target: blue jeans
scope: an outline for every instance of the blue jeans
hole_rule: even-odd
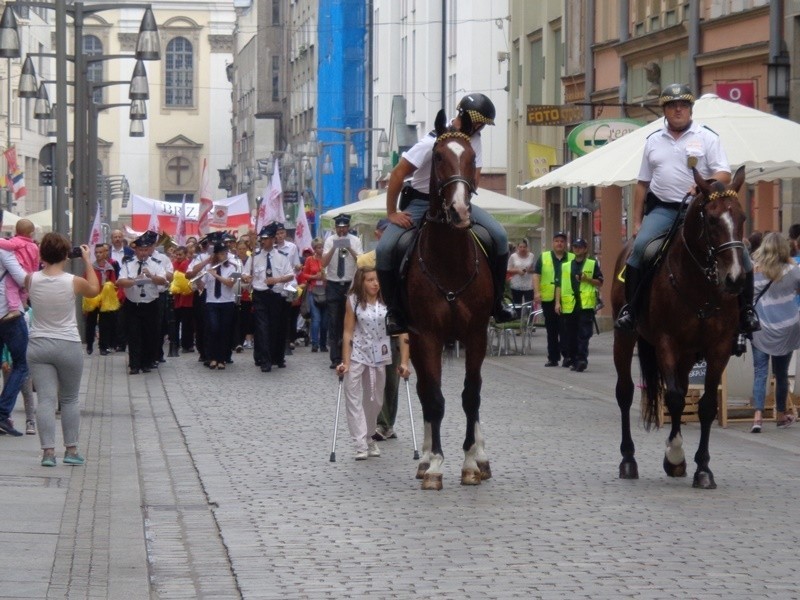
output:
[[[775,394],[776,408],[777,412],[785,412],[788,393],[788,369],[792,353],[780,356],[771,356],[752,345],[752,351],[754,370],[753,396],[755,409],[760,411],[764,410],[768,373],[769,361],[772,357],[772,369],[776,379],[776,389]]]
[[[313,294],[308,300],[311,319],[310,332],[311,342],[313,346],[327,346],[327,329],[328,325],[327,310],[325,303],[321,306],[314,301]]]
[[[471,215],[474,222],[486,228],[494,243],[498,256],[508,253],[508,239],[504,228],[487,212],[479,206],[471,204]],[[392,268],[391,259],[391,253],[405,229],[394,224],[389,224],[378,243],[376,250],[376,266],[378,270],[388,270]],[[405,211],[410,214],[414,223],[421,223],[429,206],[428,200],[413,199]]]
[[[638,232],[635,238],[632,251],[627,260],[627,264],[635,268],[641,268],[643,255],[647,246],[652,240],[660,235],[668,232],[679,211],[662,206],[658,206],[646,215]],[[743,256],[742,265],[746,273],[751,273],[753,269],[752,262],[748,251],[744,251]]]
[[[13,367],[11,373],[6,379],[0,398],[0,420],[8,419],[13,410],[19,393],[23,384],[28,377],[29,373],[26,355],[28,343],[28,330],[23,316],[9,321],[0,323],[0,348],[6,344],[10,353]]]

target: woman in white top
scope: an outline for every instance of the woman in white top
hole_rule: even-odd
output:
[[[357,270],[346,303],[342,349],[342,362],[337,368],[338,376],[344,376],[343,388],[345,393],[348,426],[356,449],[355,460],[381,456],[377,444],[370,436],[376,429],[378,415],[382,407],[385,382],[385,366],[391,363],[391,348],[385,325],[386,307],[380,296],[380,288],[376,270],[372,267],[362,267]],[[409,375],[407,335],[403,333],[400,337],[401,361],[397,371],[402,378]]]
[[[232,349],[235,314],[235,292],[233,288],[236,280],[231,276],[235,272],[239,272],[240,268],[233,263],[228,261],[228,251],[226,246],[221,243],[214,244],[212,259],[208,269],[202,279],[206,292],[206,299],[204,317],[205,321],[204,332],[206,337],[205,346],[206,357],[209,361],[208,366],[211,369],[225,370],[226,362],[230,362]]]
[[[43,452],[41,466],[55,467],[55,412],[59,399],[61,404],[61,420],[63,440],[66,450],[63,462],[69,465],[83,465],[85,460],[77,451],[80,422],[79,392],[83,366],[81,341],[76,318],[76,296],[96,296],[100,291],[100,286],[91,261],[89,247],[83,244],[80,248],[85,267],[86,279],[63,271],[71,246],[69,239],[57,232],[45,234],[40,246],[40,258],[45,268],[32,274],[29,285],[30,300],[33,310],[27,353],[27,359],[32,379],[38,396],[37,417],[41,447]]]
[[[512,302],[516,306],[533,301],[533,280],[534,258],[533,254],[529,250],[528,240],[524,238],[518,244],[515,252],[509,257],[507,274],[512,276],[509,283],[512,296]]]

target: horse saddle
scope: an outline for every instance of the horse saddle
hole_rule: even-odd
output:
[[[401,279],[405,278],[412,253],[416,245],[423,227],[426,225],[424,220],[421,225],[416,225],[410,229],[404,231],[398,240],[392,252],[392,265],[399,265],[399,271]],[[470,231],[484,255],[491,261],[496,254],[492,238],[487,229],[480,224],[474,223]]]

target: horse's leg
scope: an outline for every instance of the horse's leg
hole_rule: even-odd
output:
[[[625,479],[638,479],[638,469],[635,457],[635,447],[632,439],[630,423],[630,414],[634,393],[634,384],[631,374],[631,367],[633,352],[636,342],[636,336],[615,331],[614,336],[614,362],[617,374],[616,397],[620,411],[622,434],[620,449],[622,456],[622,460],[619,466],[619,477]]]
[[[483,479],[491,478],[491,471],[488,458],[485,453],[484,440],[479,420],[480,394],[482,384],[481,367],[485,356],[486,338],[486,328],[482,328],[479,334],[472,335],[466,340],[465,349],[465,375],[464,388],[462,394],[462,405],[466,418],[466,433],[463,448],[465,455],[461,476],[461,485],[479,485]]]
[[[421,474],[423,490],[442,490],[442,466],[444,457],[441,447],[440,428],[444,413],[444,399],[441,389],[441,358],[442,342],[431,335],[426,336],[416,336],[411,349],[412,356],[415,356],[414,365],[417,372],[417,391],[422,403],[422,409],[425,426],[425,438],[423,446],[423,454],[418,465],[417,478]]]
[[[666,474],[671,477],[684,477],[686,473],[686,463],[681,430],[681,420],[685,404],[685,398],[688,382],[688,374],[692,364],[676,364],[674,359],[676,348],[662,348],[660,352],[662,357],[661,367],[666,388],[664,401],[670,415],[671,425],[670,433],[667,440],[663,465]]]
[[[693,480],[693,487],[704,489],[717,489],[713,474],[709,467],[710,457],[709,448],[710,432],[711,426],[717,414],[718,406],[717,389],[728,358],[724,357],[708,357],[706,375],[704,383],[704,391],[698,406],[698,412],[701,428],[700,442],[695,457],[697,468]]]

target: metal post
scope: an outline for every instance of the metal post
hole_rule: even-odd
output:
[[[88,95],[86,81],[86,72],[87,64],[82,45],[83,35],[83,2],[74,2],[73,14],[75,69],[74,83],[75,93],[74,134],[74,187],[73,210],[73,241],[77,244],[87,243],[88,235],[88,197],[87,182],[90,172],[91,166],[87,164],[87,107]]]
[[[345,157],[345,182],[344,187],[345,193],[344,202],[345,206],[351,202],[350,193],[350,168],[351,170],[350,160],[351,129],[347,127],[344,132],[345,138],[344,159]]]
[[[6,150],[11,149],[11,107],[12,97],[11,66],[12,64],[10,56],[7,60],[7,135]],[[12,185],[7,184],[6,193],[6,208],[10,213],[13,206],[13,201],[14,199]]]
[[[88,165],[87,172],[87,217],[93,219],[99,202],[97,181],[98,179],[98,171],[97,167],[98,159],[98,126],[99,112],[98,107],[94,104],[93,93],[88,102],[88,128],[87,161]],[[81,237],[80,239],[81,243],[85,243]],[[91,86],[89,86],[91,94]]]
[[[68,202],[68,168],[67,107],[68,103],[67,92],[67,15],[66,0],[56,0],[55,6],[56,18],[55,36],[56,40],[56,81],[57,99],[56,114],[57,130],[56,153],[56,166],[54,176],[55,193],[52,214],[52,222],[53,230],[65,235],[69,235],[69,223],[67,218]]]

